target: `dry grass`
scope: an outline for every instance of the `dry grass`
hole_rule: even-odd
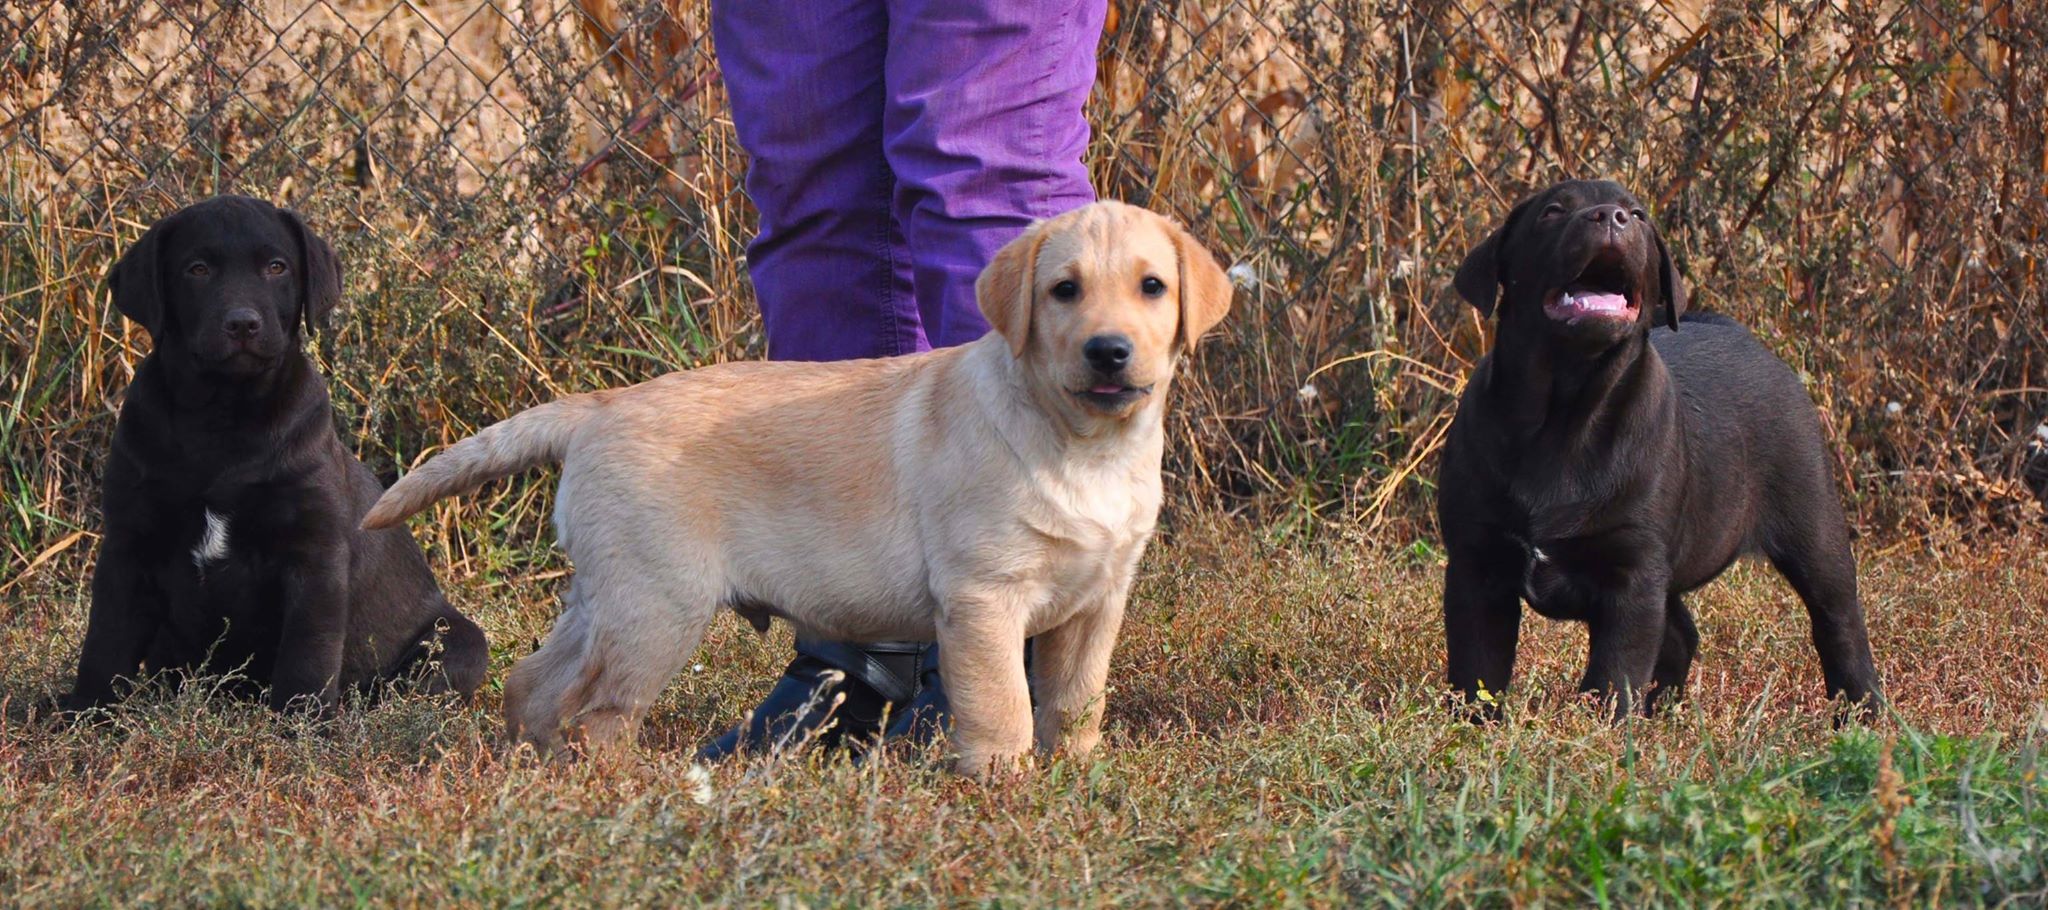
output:
[[[760,352],[742,256],[751,218],[697,0],[392,4],[341,0],[283,25],[269,1],[30,0],[0,7],[0,710],[0,890],[18,904],[958,903],[1907,904],[2048,902],[2040,760],[2048,591],[2037,505],[2016,481],[2029,432],[2047,415],[2048,28],[2041,5],[1999,0],[1892,3],[1584,3],[1116,0],[1103,48],[1092,164],[1103,192],[1182,215],[1249,277],[1234,318],[1201,355],[1174,412],[1169,539],[1149,558],[1118,667],[1107,754],[989,789],[959,783],[910,758],[857,769],[800,757],[717,769],[700,805],[687,759],[691,745],[750,705],[788,650],[725,621],[645,732],[646,753],[630,767],[542,769],[496,751],[495,693],[469,712],[420,701],[384,704],[315,730],[194,691],[149,697],[88,728],[27,726],[23,704],[64,684],[82,630],[101,453],[145,337],[111,313],[97,287],[109,261],[156,216],[213,191],[251,191],[302,208],[343,254],[348,300],[315,350],[333,385],[343,435],[387,478],[428,451],[540,399]],[[1825,415],[1858,529],[1875,645],[1899,713],[1873,730],[1826,730],[1800,610],[1774,576],[1741,568],[1695,600],[1705,640],[1693,705],[1673,716],[1608,728],[1570,698],[1582,632],[1534,621],[1510,724],[1473,729],[1439,711],[1439,575],[1425,503],[1451,400],[1486,331],[1445,289],[1459,256],[1523,190],[1563,175],[1619,177],[1653,200],[1701,304],[1741,317],[1805,374]],[[548,626],[563,565],[545,527],[551,478],[535,474],[437,508],[414,526],[455,599],[491,632],[501,673]],[[675,73],[647,65],[682,46]]]
[[[1484,344],[1484,327],[1446,289],[1455,262],[1519,193],[1566,174],[1619,177],[1652,200],[1702,306],[1739,316],[1811,379],[1858,526],[1887,536],[1958,525],[1997,535],[2043,514],[2020,480],[2030,437],[2048,416],[2048,125],[2048,25],[2038,4],[1992,1],[1530,4],[1453,0],[1390,9],[1349,0],[1118,0],[1102,46],[1092,162],[1102,192],[1182,215],[1249,278],[1236,315],[1203,354],[1173,429],[1174,490],[1188,502],[1256,515],[1296,531],[1353,524],[1398,536],[1428,536],[1432,467],[1455,390]],[[110,314],[96,288],[109,260],[152,218],[207,193],[239,189],[302,208],[344,253],[348,297],[333,336],[319,340],[349,437],[387,478],[425,452],[557,392],[634,381],[670,369],[759,354],[760,338],[741,256],[752,223],[700,0],[401,4],[332,0],[294,18],[268,0],[97,0],[81,5],[35,0],[0,14],[0,384],[0,542],[14,568],[92,529],[92,494],[117,395],[146,342]],[[484,521],[535,541],[542,514],[530,485],[439,512],[428,536],[463,570],[476,557],[454,529]]]
[[[494,692],[470,712],[414,700],[353,712],[321,730],[189,690],[116,710],[102,726],[60,731],[24,725],[21,703],[63,684],[85,606],[76,585],[36,585],[0,627],[0,696],[12,700],[0,733],[0,886],[21,906],[142,903],[435,905],[574,904],[1268,904],[1581,905],[2038,903],[2048,895],[2048,790],[2039,776],[2048,645],[2048,563],[2038,546],[1866,553],[1864,576],[1876,650],[1898,714],[1870,730],[1829,731],[1801,611],[1783,583],[1764,569],[1741,568],[1696,597],[1704,639],[1693,703],[1672,715],[1611,728],[1568,695],[1584,642],[1576,628],[1532,618],[1510,723],[1471,728],[1440,709],[1439,567],[1428,557],[1331,542],[1282,546],[1242,523],[1178,527],[1148,560],[1116,668],[1105,753],[992,787],[954,780],[915,755],[860,768],[804,756],[718,767],[699,785],[688,751],[756,697],[787,649],[727,619],[652,716],[639,756],[627,766],[544,768],[499,752]],[[491,632],[502,664],[525,652],[553,613],[553,585],[473,575],[453,579],[453,597]],[[1879,766],[1889,760],[1898,780],[1880,788]]]

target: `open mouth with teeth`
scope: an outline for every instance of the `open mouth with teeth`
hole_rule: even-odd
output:
[[[1634,320],[1639,308],[1631,296],[1632,283],[1624,254],[1619,247],[1609,247],[1596,254],[1573,281],[1554,293],[1545,305],[1545,312],[1550,318],[1570,324],[1591,320]]]
[[[1100,382],[1086,389],[1074,391],[1075,395],[1090,404],[1105,410],[1119,410],[1130,403],[1149,394],[1153,390],[1151,386],[1138,387],[1120,384]]]

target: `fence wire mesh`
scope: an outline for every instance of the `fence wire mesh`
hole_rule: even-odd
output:
[[[1861,522],[1894,527],[1951,518],[1996,527],[2040,513],[2026,487],[2030,454],[2048,444],[2048,372],[2042,268],[2048,201],[2043,8],[2013,1],[1431,0],[1113,0],[1099,50],[1091,164],[1101,193],[1177,214],[1226,257],[1243,290],[1221,340],[1204,348],[1175,422],[1175,482],[1197,500],[1263,509],[1301,524],[1340,514],[1407,533],[1427,534],[1428,479],[1458,385],[1484,346],[1486,327],[1447,290],[1458,259],[1521,194],[1561,176],[1612,176],[1648,199],[1689,280],[1695,305],[1742,318],[1802,372],[1821,405]],[[743,255],[752,219],[702,0],[315,0],[16,0],[0,8],[0,368],[8,489],[7,544],[17,565],[91,526],[98,462],[120,390],[148,341],[109,312],[97,288],[111,258],[155,218],[203,196],[233,190],[299,208],[342,251],[348,301],[319,346],[351,437],[386,476],[421,453],[543,397],[760,352]],[[485,503],[520,516],[540,493],[522,486]]]

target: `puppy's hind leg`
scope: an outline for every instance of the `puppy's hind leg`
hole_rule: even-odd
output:
[[[1812,639],[1821,661],[1829,698],[1846,698],[1860,716],[1870,716],[1882,698],[1858,592],[1855,565],[1844,518],[1830,488],[1824,486],[1813,496],[1788,498],[1810,504],[1800,515],[1780,515],[1778,527],[1771,528],[1762,545],[1767,557],[1797,592],[1807,609],[1812,626]]]
[[[1649,710],[1683,697],[1690,667],[1698,650],[1699,636],[1693,619],[1680,594],[1673,592],[1668,595],[1663,643],[1655,664],[1647,706]]]
[[[609,560],[602,570],[581,572],[573,615],[565,615],[555,632],[564,632],[560,657],[550,652],[556,644],[554,632],[541,650],[516,667],[507,687],[508,723],[526,730],[525,738],[546,749],[566,737],[588,755],[613,754],[627,747],[642,717],[699,643],[718,605],[717,595],[705,585],[678,582],[671,567],[637,563],[625,570]],[[535,664],[531,674],[521,675],[529,663]]]
[[[588,605],[583,577],[574,577],[564,598],[565,607],[538,650],[519,661],[509,673],[504,686],[504,709],[508,736],[512,741],[528,743],[544,755],[559,745],[565,714],[563,701],[571,687],[576,684],[590,646],[589,615],[594,608]]]

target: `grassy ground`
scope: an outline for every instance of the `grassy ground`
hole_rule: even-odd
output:
[[[652,717],[638,758],[624,766],[545,767],[499,751],[496,682],[550,622],[557,579],[491,573],[451,579],[451,595],[490,631],[500,662],[482,702],[468,711],[421,700],[387,703],[315,729],[191,690],[133,702],[96,726],[59,731],[25,723],[22,703],[65,684],[86,608],[76,577],[33,577],[0,604],[0,696],[12,700],[0,724],[0,893],[23,906],[160,903],[357,905],[1006,904],[1834,905],[2041,904],[2048,896],[2048,787],[2042,780],[2044,666],[2048,665],[2048,558],[2037,544],[1862,546],[1866,604],[1896,714],[1870,729],[1829,730],[1801,610],[1783,583],[1764,568],[1741,566],[1694,598],[1704,638],[1692,702],[1667,716],[1610,727],[1569,695],[1584,641],[1578,628],[1532,618],[1509,722],[1485,729],[1449,719],[1439,706],[1439,567],[1425,549],[1396,552],[1327,539],[1281,546],[1238,524],[1182,523],[1150,555],[1116,665],[1106,749],[1087,763],[1059,763],[997,786],[951,779],[926,756],[895,756],[859,768],[805,754],[697,770],[688,749],[756,698],[788,651],[780,633],[763,640],[728,618]]]
[[[1103,45],[1090,165],[1100,192],[1180,214],[1219,255],[1257,280],[1177,388],[1169,454],[1177,503],[1260,516],[1264,526],[1180,520],[1149,559],[1116,668],[1105,752],[988,788],[952,779],[915,755],[855,768],[800,755],[697,772],[689,750],[757,699],[789,649],[727,619],[654,716],[632,766],[543,768],[500,752],[495,688],[471,709],[399,700],[314,729],[194,691],[143,699],[86,728],[31,726],[24,705],[66,684],[81,632],[102,461],[118,402],[148,341],[106,307],[99,276],[153,218],[214,191],[249,191],[297,206],[341,252],[348,298],[317,349],[345,438],[387,480],[431,450],[562,391],[617,386],[672,369],[761,356],[757,308],[740,266],[753,221],[721,88],[669,100],[661,126],[589,172],[578,134],[614,139],[640,101],[606,96],[596,61],[487,3],[448,49],[428,4],[404,4],[364,32],[320,24],[333,12],[394,4],[248,5],[189,32],[155,0],[0,7],[0,123],[0,213],[0,904],[848,904],[1379,903],[1582,906],[2048,904],[2048,795],[2039,777],[2048,655],[2048,559],[2039,503],[2018,478],[2048,398],[2045,248],[2040,4],[1426,3],[1400,17],[1363,2],[1118,3]],[[1482,322],[1448,290],[1452,269],[1518,196],[1558,177],[1617,177],[1650,200],[1700,308],[1739,316],[1810,381],[1857,527],[1876,646],[1899,712],[1870,729],[1829,730],[1800,609],[1770,573],[1742,567],[1695,599],[1705,640],[1692,704],[1659,719],[1608,726],[1572,698],[1583,632],[1532,619],[1509,723],[1475,729],[1441,711],[1440,569],[1427,545],[1429,480],[1459,381],[1485,343]],[[452,596],[494,636],[497,680],[549,625],[563,565],[546,547],[546,485],[527,479],[438,507],[415,524]],[[482,96],[463,45],[478,38],[514,66]],[[674,0],[658,6],[701,25],[704,0]],[[482,137],[502,112],[532,129]],[[532,47],[496,37],[515,23]]]

